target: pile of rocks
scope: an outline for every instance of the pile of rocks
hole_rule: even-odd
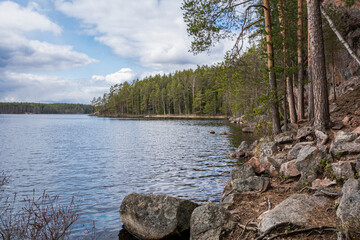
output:
[[[264,138],[249,145],[243,141],[234,156],[240,158],[245,156],[248,160],[243,165],[231,171],[231,179],[224,189],[220,203],[209,203],[200,206],[192,202],[163,195],[131,194],[124,199],[120,209],[120,215],[126,229],[134,235],[143,239],[161,239],[165,238],[180,239],[212,239],[231,239],[236,229],[239,225],[239,221],[233,213],[233,206],[239,199],[252,193],[266,194],[269,189],[276,187],[272,185],[272,179],[291,180],[300,192],[290,194],[274,207],[262,212],[257,216],[253,217],[252,227],[244,226],[242,231],[251,230],[258,237],[269,233],[279,226],[292,224],[315,228],[325,228],[319,225],[323,216],[318,212],[325,212],[328,206],[337,206],[334,222],[338,221],[336,226],[327,226],[327,230],[337,232],[339,226],[349,230],[360,228],[360,183],[359,179],[360,165],[360,138],[359,129],[350,132],[340,131],[327,133],[313,130],[311,127],[305,126],[295,131],[289,131],[276,136],[272,139]],[[311,190],[304,194],[303,189]]]

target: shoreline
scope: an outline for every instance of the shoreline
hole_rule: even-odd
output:
[[[191,114],[187,115],[169,114],[163,115],[159,114],[151,115],[140,115],[120,114],[103,114],[91,113],[93,114],[88,114],[88,116],[104,117],[113,118],[144,118],[144,119],[148,118],[157,119],[155,118],[168,119],[214,119],[225,120],[229,118],[228,116],[222,115],[218,116],[200,115],[195,115]]]

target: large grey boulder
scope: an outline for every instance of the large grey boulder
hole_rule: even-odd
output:
[[[350,228],[360,230],[360,220],[359,222],[360,216],[360,184],[358,179],[350,178],[344,185],[342,191],[343,195],[340,202],[336,213],[345,228]]]
[[[318,130],[315,130],[315,135],[317,139],[317,143],[322,145],[326,144],[329,138],[329,136],[323,132]]]
[[[301,142],[296,144],[295,144],[288,153],[287,157],[289,161],[290,160],[296,159],[300,151],[304,146],[311,145],[314,143],[312,142]]]
[[[266,172],[269,174],[274,176],[277,175],[280,169],[281,164],[278,163],[275,158],[269,157],[265,157],[260,159],[260,164],[264,167]]]
[[[245,179],[249,177],[254,176],[256,175],[254,170],[252,166],[249,164],[244,164],[239,167],[232,170],[231,173],[231,180],[240,179]]]
[[[191,217],[190,236],[190,240],[219,240],[230,231],[235,227],[235,222],[233,221],[231,213],[227,209],[228,204],[206,204],[196,208],[193,212]]]
[[[306,145],[300,151],[297,158],[295,163],[297,168],[301,174],[301,176],[300,183],[305,182],[311,182],[316,179],[316,171],[314,171],[320,163],[321,159],[325,158],[326,157],[325,153],[321,151],[315,147],[314,146]]]
[[[295,159],[288,162],[282,164],[280,169],[280,173],[284,176],[287,177],[295,177],[300,175],[301,174],[297,168],[296,165],[296,161]]]
[[[351,161],[338,161],[340,162],[333,163],[331,164],[332,168],[334,174],[337,179],[342,179],[340,178],[348,179],[353,178],[354,174],[354,173]]]
[[[126,229],[134,235],[143,239],[161,239],[167,237],[178,236],[183,232],[189,229],[191,215],[193,211],[199,205],[190,201],[172,197],[165,195],[156,195],[150,194],[132,193],[124,198],[120,207],[120,217]]]
[[[297,140],[302,140],[306,138],[306,137],[310,135],[314,135],[314,131],[312,127],[308,126],[298,129],[296,137]]]
[[[274,137],[274,142],[278,144],[281,144],[290,143],[294,141],[293,134],[292,132],[287,132],[279,134]]]
[[[277,149],[277,143],[273,142],[265,142],[260,144],[260,162],[263,158],[272,156],[276,151]]]
[[[358,136],[358,134],[341,131],[339,131],[336,136],[335,139],[331,145],[331,152],[336,155],[346,153],[351,154],[355,154],[360,153],[360,143],[356,141],[355,141]]]
[[[265,177],[254,176],[244,179],[236,179],[232,181],[232,189],[239,193],[246,192],[250,192],[254,191],[261,192],[266,191],[269,186],[270,182],[269,178]]]
[[[259,229],[262,232],[264,232],[276,225],[282,223],[288,223],[286,222],[297,224],[307,224],[309,219],[315,216],[311,216],[311,211],[317,207],[324,206],[327,202],[326,198],[322,197],[316,197],[311,195],[303,194],[294,194],[289,197],[275,207],[271,210],[265,212],[260,216]]]

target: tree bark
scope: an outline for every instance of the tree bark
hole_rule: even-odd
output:
[[[310,44],[309,33],[308,35],[308,76],[309,84],[308,103],[308,114],[309,122],[313,123],[314,121],[314,103],[313,86],[312,74],[311,65],[311,61],[310,48]]]
[[[298,91],[299,89],[298,96],[298,116],[299,120],[305,119],[304,118],[304,74],[303,53],[303,0],[298,0],[298,26],[297,35],[298,55],[298,65],[299,69],[298,74]]]
[[[265,21],[266,35],[267,47],[267,51],[269,78],[269,82],[271,94],[272,108],[273,134],[277,134],[280,133],[281,129],[280,125],[279,106],[277,92],[277,87],[275,74],[273,70],[274,64],[274,56],[271,31],[271,26],[270,7],[269,0],[263,0],[265,9]]]
[[[286,1],[284,0],[279,0],[278,2],[279,16],[279,20],[282,30],[281,28],[281,33],[283,40],[283,44],[282,42],[283,48],[283,71],[284,91],[283,103],[284,119],[284,126],[285,132],[288,128],[287,103],[287,95],[288,97],[287,90],[288,92],[287,83],[288,81],[286,72],[287,64],[287,56],[286,37],[286,22],[283,9],[284,7],[283,1]]]
[[[323,131],[329,127],[330,121],[329,107],[328,92],[326,74],[326,70],[324,48],[323,36],[322,31],[322,22],[320,8],[321,0],[308,0],[308,13],[309,35],[310,45],[311,67],[313,84],[314,98],[314,127],[315,129]]]

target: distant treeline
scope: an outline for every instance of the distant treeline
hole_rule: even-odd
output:
[[[141,80],[135,80],[130,83],[126,82],[112,86],[109,93],[105,93],[102,97],[94,98],[91,102],[99,115],[117,115],[121,116],[134,115],[167,115],[171,114],[180,115],[240,115],[253,113],[259,107],[265,108],[263,102],[258,96],[266,94],[267,88],[265,65],[265,61],[261,53],[261,49],[255,46],[247,50],[240,58],[232,61],[226,61],[210,66],[199,66],[194,70],[184,70],[169,74],[151,76]]]
[[[83,104],[77,104],[55,103],[51,104],[37,103],[0,103],[0,114],[23,114],[27,113],[32,114],[88,114],[94,112],[94,108],[92,106]]]

